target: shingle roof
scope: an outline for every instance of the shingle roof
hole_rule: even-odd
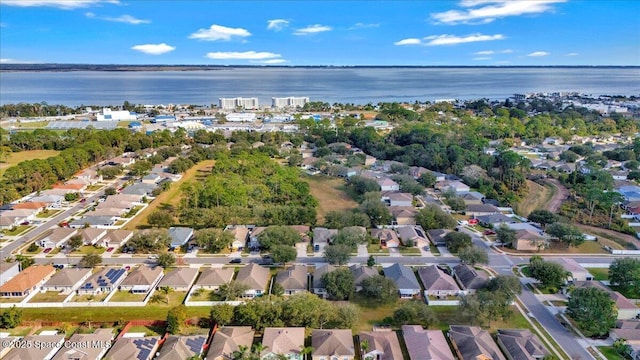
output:
[[[32,288],[45,279],[55,273],[55,268],[50,265],[34,265],[27,268],[1,286],[0,287],[0,293],[7,293],[11,292],[22,293]]]
[[[163,273],[163,268],[159,266],[152,268],[151,267],[142,265],[134,269],[130,273],[121,284],[123,286],[148,285],[152,285],[158,277],[160,275]]]
[[[345,329],[328,329],[326,330],[313,330],[312,335],[312,348],[314,349],[311,356],[330,356],[334,355],[341,356],[355,356],[353,337],[351,330]]]
[[[454,268],[454,272],[460,283],[463,289],[478,289],[483,288],[486,284],[488,280],[488,275],[483,271],[479,271],[473,268],[472,266],[464,264],[460,264]]]
[[[22,338],[21,343],[28,344],[51,344],[51,346],[42,346],[16,347],[9,351],[3,358],[3,360],[42,360],[58,348],[55,344],[61,344],[64,340],[64,335],[29,335]]]
[[[54,356],[52,360],[93,360],[101,358],[100,354],[104,354],[105,348],[100,346],[89,346],[81,348],[64,347]],[[69,340],[69,344],[109,344],[115,335],[112,328],[101,328],[96,330],[91,334],[81,334],[77,333],[71,336]]]
[[[381,353],[378,359],[381,360],[394,360],[403,358],[402,352],[399,341],[395,332],[395,331],[389,330],[380,331],[362,332],[359,334],[360,342],[366,340],[368,344],[367,354],[372,352]]]
[[[266,348],[261,354],[261,357],[271,353],[274,354],[299,354],[304,345],[305,333],[305,327],[268,327],[270,328],[265,328],[262,343]]]
[[[438,330],[426,330],[418,325],[402,325],[402,331],[409,356],[411,360],[454,360],[455,358],[451,351],[442,331]]]
[[[253,342],[254,332],[250,326],[241,326],[237,327],[231,326],[225,326],[218,329],[214,336],[207,353],[207,359],[215,359],[220,356],[226,356],[231,360],[233,352],[239,350],[240,345],[250,348]]]
[[[70,287],[74,285],[90,274],[92,270],[88,268],[66,268],[59,271],[50,278],[44,285],[48,287],[59,286],[63,286]]]
[[[205,268],[200,275],[197,281],[196,280],[196,285],[207,286],[220,286],[229,283],[233,277],[234,273],[234,270],[230,268]]]
[[[379,274],[376,268],[359,265],[353,265],[348,267],[354,276],[355,282],[356,285],[360,285],[364,279],[374,276]]]
[[[533,334],[527,329],[499,329],[497,335],[498,341],[502,343],[504,351],[509,354],[512,360],[532,360],[542,358],[549,354],[548,350],[542,344],[537,336]]]
[[[207,339],[207,337],[203,335],[183,336],[171,335],[166,340],[160,350],[159,354],[154,360],[164,360],[187,359],[200,354]]]
[[[182,267],[180,268],[176,268],[168,272],[161,280],[158,285],[160,287],[166,286],[173,287],[178,287],[189,286],[193,283],[195,279],[198,274],[198,268],[190,268]]]
[[[264,290],[269,280],[271,275],[268,269],[253,263],[241,268],[238,272],[236,277],[236,281],[247,285],[249,289],[256,290]]]
[[[324,282],[322,279],[323,275],[330,272],[334,271],[337,267],[329,264],[324,264],[326,265],[319,266],[314,270],[313,277],[312,287],[315,288],[324,288],[325,286]]]
[[[425,268],[420,268],[417,272],[426,290],[456,291],[460,289],[457,284],[453,278],[437,267],[437,265],[432,265]]]
[[[450,327],[449,336],[452,342],[459,352],[463,360],[477,360],[482,358],[496,360],[506,360],[488,332],[476,326],[465,326],[451,325]]]
[[[399,289],[415,289],[420,290],[421,288],[413,272],[410,268],[400,264],[396,263],[391,266],[383,269],[385,277],[392,279],[396,284]]]
[[[306,266],[300,265],[296,265],[288,269],[278,272],[276,278],[276,282],[282,286],[286,290],[307,290],[308,282],[308,274]]]

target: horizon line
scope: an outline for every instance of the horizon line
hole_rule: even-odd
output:
[[[575,68],[596,68],[601,67],[640,68],[640,65],[556,65],[552,64],[542,65],[447,65],[368,65],[364,64],[354,65],[345,65],[315,64],[311,65],[255,64],[137,64],[115,63],[108,64],[92,63],[53,63],[0,63],[0,68],[7,66],[12,67],[29,67],[52,66],[76,66],[80,67],[93,66],[116,67],[114,66],[141,67],[226,67],[277,68],[293,68],[316,67],[343,68],[440,68],[539,68],[552,67]]]

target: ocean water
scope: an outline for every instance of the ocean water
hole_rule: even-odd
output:
[[[122,72],[87,71],[63,72],[0,72],[0,104],[24,102],[43,102],[72,106],[87,105],[119,105],[126,101],[137,104],[217,104],[220,97],[257,97],[261,105],[271,105],[271,97],[304,96],[316,101],[362,104],[397,101],[433,101],[437,99],[474,99],[478,98],[503,99],[515,93],[571,91],[594,95],[640,95],[640,68],[411,68],[227,68],[209,71],[156,71]]]

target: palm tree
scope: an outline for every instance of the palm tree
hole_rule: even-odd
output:
[[[361,354],[364,358],[364,353],[365,355],[367,351],[369,347],[369,345],[368,340],[365,339],[360,342],[361,348]]]
[[[167,305],[170,305],[170,299],[169,294],[173,292],[174,291],[173,288],[172,288],[168,286],[164,286],[157,289],[159,290],[160,294],[164,295]]]
[[[258,344],[253,345],[252,350],[252,356],[256,358],[256,359],[260,359],[262,352],[269,348],[261,343],[256,343]]]
[[[238,350],[234,351],[232,355],[234,360],[244,360],[248,359],[249,353],[249,347],[243,345],[239,345]]]
[[[303,347],[305,346],[301,346],[300,354],[301,354],[303,359],[307,358],[308,356],[306,355],[310,355],[313,351],[314,350],[313,347],[309,346]]]

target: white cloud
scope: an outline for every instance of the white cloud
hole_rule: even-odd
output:
[[[280,64],[288,62],[287,60],[283,59],[268,59],[270,60],[258,61],[254,63],[267,64],[273,65],[276,64]]]
[[[21,60],[6,58],[0,58],[0,64],[35,64],[39,62],[33,61],[29,61]]]
[[[160,44],[149,44],[135,45],[130,49],[138,51],[151,55],[159,55],[167,53],[175,50],[175,47],[162,43]]]
[[[550,55],[550,53],[543,51],[538,51],[530,53],[526,56],[531,57],[542,57]]]
[[[453,25],[462,23],[475,24],[489,23],[499,18],[532,14],[537,14],[552,11],[554,10],[552,4],[564,2],[567,0],[528,0],[524,1],[506,0],[463,0],[458,4],[462,7],[470,9],[458,10],[450,10],[443,12],[430,14],[431,19],[436,23]]]
[[[283,19],[273,19],[267,21],[267,29],[269,30],[280,31],[282,30],[289,25],[290,21]]]
[[[330,31],[334,29],[332,27],[318,24],[313,24],[315,25],[311,25],[304,28],[298,29],[295,30],[294,35],[306,35]]]
[[[228,41],[236,37],[242,38],[246,37],[251,36],[251,33],[245,29],[241,28],[232,28],[214,24],[207,29],[200,29],[189,36],[189,38],[207,41],[216,41],[221,40]]]
[[[479,61],[485,61],[493,59],[490,57],[474,57],[476,58],[472,58],[472,60]]]
[[[449,45],[454,45],[463,43],[480,42],[487,41],[502,40],[506,38],[503,34],[487,35],[477,33],[461,37],[454,35],[445,34],[441,35],[435,35],[424,38],[429,41],[424,44],[430,46]]]
[[[474,55],[491,55],[495,53],[495,52],[491,50],[488,50],[484,51],[479,51],[474,53]]]
[[[264,52],[248,51],[246,52],[210,52],[206,54],[206,57],[212,59],[219,59],[226,60],[230,59],[245,60],[260,60],[277,59],[282,56],[279,54],[268,52]]]
[[[349,28],[349,30],[364,29],[373,28],[377,28],[381,25],[378,23],[364,23],[358,22]]]
[[[577,56],[580,54],[573,52],[572,53],[568,53],[564,56]]]
[[[84,14],[88,18],[93,18],[102,20],[106,21],[117,22],[125,23],[135,25],[144,24],[148,24],[152,22],[149,20],[139,19],[134,17],[130,15],[122,15],[118,17],[98,17],[94,12],[88,12]]]
[[[421,44],[421,40],[417,38],[406,38],[408,39],[403,39],[394,43],[394,45],[400,46],[407,45],[417,45]]]
[[[0,0],[0,4],[3,5],[23,7],[54,7],[67,10],[72,9],[87,7],[91,5],[96,4],[102,2],[107,2],[116,4],[120,2],[116,1],[92,0]]]

